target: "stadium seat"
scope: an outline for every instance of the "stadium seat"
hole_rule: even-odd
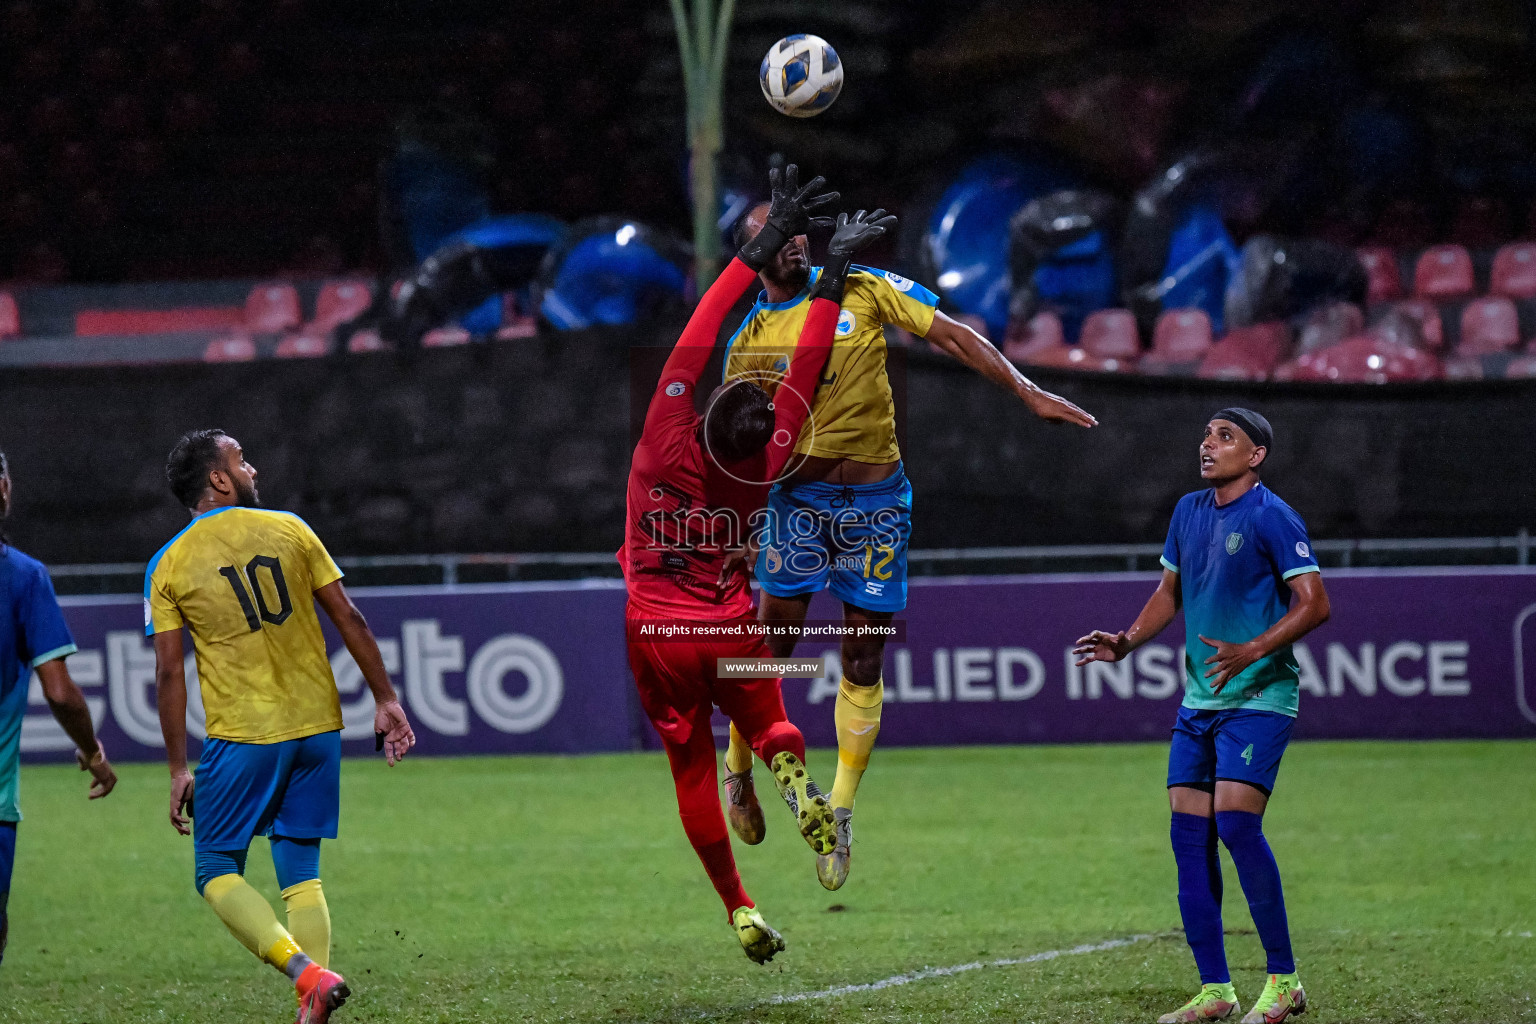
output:
[[[352,354],[359,354],[387,350],[388,347],[376,331],[369,330],[355,332],[347,343],[347,353]]]
[[[1435,357],[1419,349],[1396,344],[1366,334],[1356,336],[1330,348],[1305,354],[1276,373],[1276,379],[1349,383],[1380,383],[1433,380],[1441,377],[1441,367]]]
[[[1197,374],[1201,378],[1259,381],[1266,380],[1286,356],[1290,347],[1289,331],[1285,323],[1258,324],[1232,330],[1209,350],[1201,362]]]
[[[1513,351],[1519,346],[1520,336],[1517,311],[1513,301],[1500,295],[1476,299],[1464,308],[1461,315],[1459,341],[1457,352],[1462,355],[1479,355]]]
[[[330,349],[329,333],[313,332],[307,329],[300,332],[286,335],[281,339],[273,354],[279,358],[307,358],[327,355]]]
[[[315,319],[306,327],[320,332],[328,332],[340,324],[353,319],[367,309],[372,302],[372,286],[365,280],[334,280],[324,282],[319,291],[316,302]]]
[[[1438,351],[1444,347],[1444,334],[1440,310],[1432,303],[1423,299],[1408,299],[1395,303],[1392,308],[1418,320],[1422,328],[1424,345],[1431,350]]]
[[[451,326],[428,331],[421,339],[422,348],[452,347],[469,343],[471,339],[469,332],[459,327]]]
[[[20,318],[17,304],[13,295],[8,292],[0,292],[0,340],[16,337],[20,335]]]
[[[1301,353],[1319,350],[1333,345],[1364,330],[1366,317],[1360,307],[1348,302],[1331,302],[1307,312],[1297,340],[1297,347]]]
[[[1466,356],[1459,356],[1446,360],[1444,367],[1444,377],[1448,380],[1480,380],[1485,379],[1484,361],[1480,357]]]
[[[290,284],[283,282],[267,282],[254,286],[246,298],[244,310],[244,325],[247,330],[256,333],[271,334],[298,327],[302,320],[297,290]]]
[[[1419,258],[1415,267],[1414,282],[1415,295],[1421,299],[1452,300],[1470,296],[1475,290],[1473,266],[1468,251],[1461,245],[1438,245],[1426,249]]]
[[[1536,298],[1536,242],[1517,242],[1505,245],[1497,251],[1492,265],[1489,294],[1514,299]]]
[[[1505,368],[1505,377],[1509,379],[1515,379],[1536,378],[1536,355],[1523,355],[1511,360]]]
[[[1140,340],[1134,316],[1128,309],[1103,309],[1092,313],[1084,320],[1079,343],[1088,354],[1103,359],[1112,359],[1125,362],[1135,360],[1141,356]]]
[[[1170,309],[1159,316],[1154,331],[1152,353],[1162,361],[1169,363],[1191,362],[1202,358],[1213,343],[1211,322],[1209,317],[1202,309]]]
[[[1016,322],[1010,323],[1003,348],[1004,356],[1016,362],[1029,363],[1034,353],[1057,347],[1065,347],[1063,326],[1059,317],[1053,312],[1046,311],[1037,314],[1025,323]]]
[[[1366,272],[1368,284],[1366,301],[1373,304],[1402,297],[1402,284],[1400,270],[1395,251],[1383,246],[1364,246],[1356,250],[1359,259]]]
[[[257,354],[254,342],[248,335],[230,335],[213,339],[206,348],[203,355],[203,362],[238,362],[254,360]]]

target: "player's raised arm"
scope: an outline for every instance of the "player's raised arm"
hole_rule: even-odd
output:
[[[1073,652],[1077,657],[1076,665],[1082,666],[1094,661],[1117,662],[1156,636],[1173,620],[1181,604],[1179,574],[1175,571],[1165,568],[1160,583],[1131,627],[1114,634],[1098,629],[1078,639]]]
[[[693,391],[712,353],[722,323],[736,301],[789,240],[806,231],[809,226],[831,226],[830,218],[812,216],[810,212],[838,199],[838,192],[820,192],[826,181],[819,175],[802,187],[798,182],[798,167],[792,163],[781,172],[776,168],[770,171],[772,198],[769,215],[762,229],[745,245],[701,298],[666,363],[648,409],[645,433],[653,433],[653,425],[675,417],[693,416]]]
[[[315,597],[335,626],[349,652],[357,664],[376,702],[375,734],[378,745],[385,752],[387,763],[393,767],[415,744],[414,733],[387,673],[376,639],[362,614],[352,601],[340,580],[336,580],[315,591]]]
[[[1085,427],[1097,426],[1097,419],[1068,400],[1044,390],[1027,378],[986,339],[969,327],[954,320],[941,312],[935,312],[933,323],[925,337],[937,347],[960,362],[1008,390],[1028,406],[1035,415],[1048,421],[1071,423]]]
[[[772,480],[778,477],[792,453],[809,413],[815,390],[831,350],[838,317],[853,256],[886,234],[895,226],[897,218],[878,208],[872,213],[861,210],[852,216],[840,213],[823,269],[812,291],[812,304],[792,358],[789,373],[775,396],[775,429],[769,443],[766,478]]]

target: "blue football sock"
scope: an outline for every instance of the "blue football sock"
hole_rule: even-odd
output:
[[[1243,811],[1221,811],[1216,813],[1216,825],[1220,838],[1230,852],[1256,928],[1267,955],[1267,972],[1271,974],[1292,974],[1296,969],[1290,941],[1287,918],[1278,866],[1262,831],[1262,815]]]
[[[229,874],[243,875],[247,857],[247,850],[221,851],[201,849],[195,851],[194,863],[195,869],[195,883],[198,894],[202,895],[208,882],[214,878]]]
[[[271,852],[279,888],[285,890],[293,886],[319,877],[320,848],[321,840],[317,838],[296,839],[274,835],[270,837]]]
[[[1174,811],[1171,817],[1170,837],[1178,872],[1178,900],[1187,941],[1193,953],[1203,984],[1222,984],[1231,982],[1225,955],[1221,914],[1222,882],[1215,822],[1211,818]]]

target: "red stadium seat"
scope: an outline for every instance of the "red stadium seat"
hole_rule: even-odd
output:
[[[0,340],[16,337],[21,333],[18,307],[13,295],[8,292],[0,292]]]
[[[1232,330],[1209,350],[1200,365],[1196,375],[1203,378],[1259,381],[1266,380],[1286,356],[1290,347],[1289,331],[1284,323],[1264,323]]]
[[[1141,346],[1136,323],[1132,313],[1124,309],[1105,309],[1092,312],[1083,323],[1079,344],[1089,354],[1098,358],[1125,361],[1134,361],[1141,356]]]
[[[230,335],[211,340],[203,353],[203,362],[238,362],[254,360],[257,354],[253,340],[247,335]]]
[[[1365,315],[1358,306],[1347,302],[1331,302],[1315,308],[1306,314],[1298,339],[1297,347],[1302,352],[1309,352],[1328,347],[1363,331],[1365,326]]]
[[[315,318],[308,327],[327,332],[340,324],[355,318],[368,308],[372,301],[372,290],[369,282],[358,280],[337,280],[323,282],[317,298]]]
[[[1370,335],[1358,335],[1328,349],[1305,354],[1276,373],[1276,379],[1349,383],[1378,383],[1433,380],[1442,377],[1439,361],[1433,356],[1419,349],[1387,342]]]
[[[268,282],[254,286],[246,299],[244,317],[245,329],[257,333],[275,333],[298,327],[302,320],[297,290],[290,284],[283,282]]]
[[[1485,378],[1484,366],[1481,358],[1469,356],[1448,358],[1444,366],[1444,377],[1448,380],[1481,380]]]
[[[1502,297],[1485,297],[1469,303],[1461,313],[1458,353],[1464,355],[1478,355],[1512,351],[1518,347],[1520,339],[1518,316],[1513,300]]]
[[[1201,359],[1213,344],[1212,329],[1210,318],[1203,310],[1191,308],[1165,311],[1157,320],[1154,332],[1152,353],[1162,361],[1169,363],[1190,362]]]
[[[1492,267],[1489,294],[1515,299],[1526,299],[1536,297],[1536,242],[1517,242],[1505,245],[1496,252]]]
[[[1414,278],[1415,295],[1420,298],[1442,300],[1460,299],[1471,295],[1475,289],[1473,266],[1469,252],[1461,245],[1438,245],[1426,249],[1417,260]]]
[[[456,326],[440,328],[427,332],[421,339],[422,348],[452,347],[469,343],[471,339],[470,334],[462,328]]]
[[[306,358],[324,356],[330,351],[330,341],[328,333],[317,333],[306,330],[298,333],[285,335],[280,341],[273,354],[279,358]]]
[[[1358,259],[1366,271],[1368,282],[1367,303],[1375,303],[1400,298],[1402,294],[1402,284],[1400,270],[1396,255],[1392,249],[1382,246],[1363,246],[1356,250]]]
[[[1511,379],[1536,378],[1536,355],[1524,355],[1517,357],[1509,362],[1505,370],[1505,377]]]
[[[1058,316],[1052,312],[1041,312],[1023,324],[1015,322],[1009,324],[1002,353],[1009,359],[1018,362],[1031,362],[1030,357],[1037,352],[1056,347],[1065,347],[1063,327]]]
[[[351,354],[357,354],[387,350],[388,347],[376,331],[367,330],[354,333],[347,343],[347,351]]]
[[[1438,351],[1444,347],[1444,334],[1440,311],[1432,302],[1422,299],[1410,299],[1395,303],[1393,308],[1419,321],[1422,328],[1424,343],[1427,348]]]

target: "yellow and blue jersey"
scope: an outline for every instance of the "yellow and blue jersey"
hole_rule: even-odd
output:
[[[1292,596],[1287,582],[1298,575],[1320,571],[1301,516],[1261,483],[1225,506],[1216,506],[1214,488],[1185,495],[1175,507],[1161,561],[1164,567],[1179,574],[1186,629],[1186,708],[1201,710],[1243,709],[1269,711],[1294,717],[1298,709],[1299,665],[1289,645],[1259,660],[1229,681],[1220,693],[1212,693],[1205,660],[1216,652],[1199,639],[1203,636],[1233,643],[1247,642],[1269,629],[1287,613]]]
[[[887,355],[883,325],[890,324],[924,338],[932,326],[938,298],[923,286],[893,273],[855,265],[849,275],[830,355],[815,394],[810,415],[795,448],[796,453],[882,464],[899,460],[893,395],[886,370]],[[809,292],[821,270],[815,267],[805,289],[791,300],[770,304],[762,294],[726,348],[724,379],[751,378],[772,394],[788,372],[790,361],[810,308]]]
[[[144,596],[146,634],[186,628],[191,631],[209,738],[266,745],[343,728],[338,696],[312,594],[343,575],[310,527],[292,513],[246,507],[223,507],[198,516],[152,558],[147,568]]]

